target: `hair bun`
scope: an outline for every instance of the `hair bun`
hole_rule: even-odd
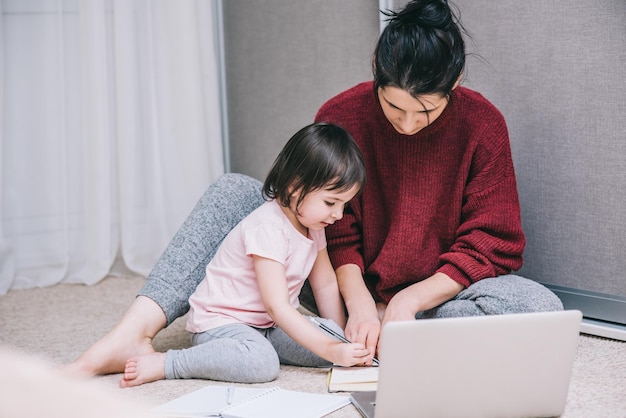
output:
[[[448,30],[454,23],[450,9],[446,0],[413,0],[406,5],[400,12],[389,14],[391,20],[402,26],[407,25],[417,25],[425,28],[428,27],[441,30]]]

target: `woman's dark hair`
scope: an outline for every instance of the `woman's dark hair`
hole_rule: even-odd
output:
[[[450,94],[456,82],[463,72],[465,64],[465,47],[462,34],[464,30],[459,20],[446,0],[412,0],[400,12],[382,11],[388,18],[388,24],[380,36],[376,47],[373,61],[374,87],[376,91],[381,87],[391,86],[399,88],[416,97],[423,94],[440,94],[444,96]]]
[[[342,191],[350,190],[354,186],[363,187],[365,180],[365,169],[363,157],[352,137],[342,128],[336,125],[328,123],[315,123],[303,128],[290,138],[275,160],[266,178],[263,188],[263,194],[266,199],[277,199],[280,204],[289,207],[294,193],[300,191],[299,198],[295,205],[297,210],[306,195],[311,192],[323,189]]]

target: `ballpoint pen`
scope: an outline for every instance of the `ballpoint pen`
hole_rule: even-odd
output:
[[[234,387],[230,386],[227,389],[227,404],[229,405],[232,403],[234,395]]]
[[[312,322],[321,329],[327,333],[345,343],[352,343],[342,335],[338,333],[331,328],[325,325],[313,317],[309,317],[310,321]],[[373,364],[378,365],[379,365],[379,361],[375,356],[373,359]]]

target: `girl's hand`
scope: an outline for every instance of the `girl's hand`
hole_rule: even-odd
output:
[[[339,342],[331,344],[329,348],[329,356],[333,363],[342,366],[347,367],[369,363],[371,364],[372,356],[368,350],[360,343],[346,343]]]

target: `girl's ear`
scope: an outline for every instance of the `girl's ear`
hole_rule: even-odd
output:
[[[294,184],[291,184],[287,189],[287,194],[285,195],[289,197],[289,202],[284,203],[288,203],[287,207],[291,207],[294,202],[297,202],[301,193],[297,189],[296,191]]]

